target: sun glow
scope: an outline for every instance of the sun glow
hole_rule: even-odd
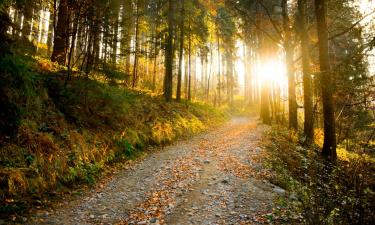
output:
[[[281,86],[285,84],[286,84],[287,79],[286,74],[285,62],[284,64],[281,60],[276,60],[270,59],[265,62],[261,63],[257,66],[255,76],[262,82],[272,82]]]

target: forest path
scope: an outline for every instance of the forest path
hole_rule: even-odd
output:
[[[103,186],[87,193],[73,201],[67,203],[47,215],[43,214],[42,219],[45,224],[185,224],[261,224],[265,222],[262,216],[272,211],[273,200],[277,194],[285,194],[283,190],[267,182],[262,176],[264,169],[259,159],[263,152],[259,145],[267,127],[257,124],[256,118],[234,118],[231,122],[213,131],[195,137],[189,140],[177,142],[154,154],[151,154],[130,168],[115,175]],[[38,224],[42,223],[39,216]]]

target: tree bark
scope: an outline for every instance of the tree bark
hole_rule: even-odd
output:
[[[169,0],[168,3],[169,7],[168,12],[168,26],[167,41],[166,45],[165,62],[165,66],[164,87],[164,95],[165,99],[167,102],[171,101],[172,97],[173,79],[173,61],[174,56],[173,49],[173,30],[174,32],[173,25],[173,18],[174,0]]]
[[[179,56],[179,68],[177,80],[177,90],[176,97],[177,101],[180,101],[181,99],[182,73],[183,62],[184,44],[184,18],[185,11],[184,4],[184,0],[181,0],[181,5],[180,32],[180,37]]]
[[[113,48],[112,55],[112,63],[114,67],[116,67],[117,61],[117,55],[118,43],[118,39],[119,21],[119,14],[120,12],[119,7],[118,9],[116,5],[114,12],[115,18],[113,29],[113,35],[112,50]],[[123,7],[122,8],[123,10]]]
[[[23,20],[22,33],[22,37],[27,39],[30,40],[31,34],[31,29],[32,23],[31,25],[32,20],[34,3],[32,0],[31,3],[23,7],[23,16],[24,16]],[[61,1],[64,2],[64,0]]]
[[[326,0],[315,0],[315,11],[317,23],[317,30],[319,42],[319,51],[320,73],[319,77],[321,86],[323,107],[324,139],[322,154],[332,160],[334,160],[337,158],[336,147],[335,120],[334,113],[333,94],[333,90],[332,75],[330,69],[329,51],[328,44],[328,34],[326,18]]]
[[[51,59],[52,62],[57,62],[61,65],[65,65],[66,63],[67,47],[68,49],[67,43],[68,37],[69,39],[68,32],[69,23],[68,25],[69,18],[68,5],[69,0],[61,0],[59,6],[58,13],[58,17],[54,38],[54,44]]]
[[[157,48],[158,46],[156,34],[158,26],[156,24],[155,28],[154,35],[153,41],[154,39],[154,47],[153,63],[153,67],[152,84],[152,91],[155,91],[156,87],[156,80],[157,66],[157,62],[158,52]]]
[[[284,48],[286,55],[286,63],[288,79],[288,93],[289,115],[289,128],[297,130],[298,128],[297,111],[297,107],[295,87],[294,63],[293,59],[294,55],[294,51],[292,42],[291,37],[291,26],[288,13],[288,9],[287,0],[282,0],[282,5],[283,25],[285,34],[284,43]]]
[[[303,81],[304,103],[304,132],[306,139],[305,144],[309,144],[313,141],[314,135],[314,129],[313,106],[312,80],[310,72],[309,46],[308,32],[306,18],[306,0],[298,0],[298,5],[299,17],[298,19],[300,27],[301,48],[302,54],[302,61]]]
[[[136,10],[135,33],[135,45],[134,58],[133,73],[133,77],[132,88],[134,88],[137,86],[138,76],[138,60],[139,42],[139,21],[139,16],[140,18],[139,11],[139,0],[136,0]]]
[[[190,20],[189,22],[189,26],[188,43],[188,86],[187,91],[188,97],[188,101],[191,101],[191,31]]]
[[[220,40],[219,33],[217,30],[217,46],[218,50],[217,48],[218,60],[218,100],[217,98],[218,106],[222,105],[221,104],[221,68],[220,51]]]
[[[73,65],[72,64],[72,57],[74,53],[75,49],[76,35],[77,37],[79,18],[80,20],[80,6],[78,6],[76,10],[76,12],[74,16],[73,25],[72,35],[69,52],[68,55],[68,60],[67,64],[68,70],[68,74],[66,78],[64,86],[66,86],[68,82],[70,79]]]

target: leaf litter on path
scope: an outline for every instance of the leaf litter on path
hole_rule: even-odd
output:
[[[269,128],[257,124],[256,118],[236,118],[230,123],[218,129],[195,137],[189,140],[177,142],[161,151],[150,155],[131,168],[119,172],[97,190],[84,194],[68,204],[57,208],[44,222],[51,224],[263,224],[267,223],[266,215],[272,211],[272,203],[275,196],[272,185],[264,181],[269,176],[268,171],[263,169],[262,164],[264,153],[259,145],[263,137],[263,132]]]

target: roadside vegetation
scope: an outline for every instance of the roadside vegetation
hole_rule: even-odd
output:
[[[348,151],[343,148],[337,148],[338,157],[336,162],[327,162],[327,159],[321,156],[319,145],[312,145],[308,147],[303,147],[303,137],[297,133],[292,132],[284,128],[275,126],[269,131],[267,141],[265,145],[268,153],[266,166],[273,171],[273,175],[269,178],[271,182],[287,190],[288,195],[277,199],[273,220],[289,224],[373,224],[373,213],[375,209],[375,196],[374,194],[375,182],[373,174],[375,173],[375,161],[374,156],[363,150],[352,151]]]

